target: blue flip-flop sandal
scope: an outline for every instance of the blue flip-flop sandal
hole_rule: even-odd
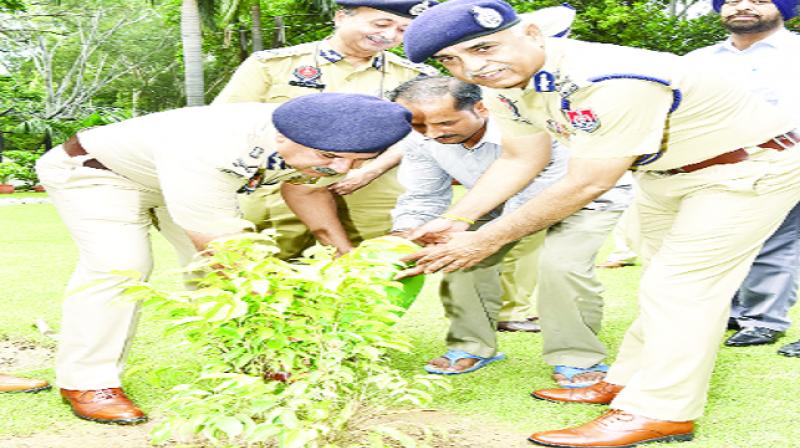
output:
[[[457,371],[444,369],[428,364],[424,366],[425,371],[432,374],[453,375],[469,373],[479,369],[493,362],[502,360],[506,358],[506,355],[502,353],[498,353],[496,356],[483,358],[460,350],[448,350],[442,357],[448,360],[450,369],[461,359],[476,359],[479,361],[469,368],[461,371]]]
[[[605,373],[609,369],[608,365],[599,363],[587,368],[583,368],[561,365],[554,366],[553,373],[562,375],[571,381],[572,381],[575,376],[583,373],[592,372],[600,372]],[[597,381],[589,381],[585,382],[564,384],[559,386],[563,388],[581,388],[588,387],[599,382]]]

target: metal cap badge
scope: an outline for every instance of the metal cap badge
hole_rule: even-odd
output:
[[[501,14],[494,9],[478,6],[474,6],[471,11],[477,24],[487,29],[494,29],[500,26],[503,22],[503,18]]]

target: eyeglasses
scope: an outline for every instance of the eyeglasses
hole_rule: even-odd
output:
[[[748,0],[749,2],[750,3],[756,6],[761,6],[768,5],[773,3],[772,0]],[[725,0],[723,4],[730,6],[736,6],[742,3],[743,0]]]

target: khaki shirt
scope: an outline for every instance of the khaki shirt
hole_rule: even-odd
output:
[[[80,143],[91,156],[95,157],[114,172],[146,188],[159,192],[163,195],[168,211],[176,223],[187,230],[214,235],[237,232],[253,225],[240,218],[236,193],[257,174],[262,174],[261,183],[275,184],[284,181],[311,182],[315,180],[299,173],[287,166],[275,149],[275,132],[271,118],[276,105],[255,103],[238,104],[185,108],[156,113],[80,132],[78,136]]]
[[[274,103],[282,103],[299,96],[321,92],[359,93],[384,97],[387,92],[400,84],[421,74],[435,75],[439,73],[431,67],[423,64],[415,64],[390,52],[379,53],[368,63],[355,68],[338,53],[330,48],[327,41],[323,40],[286,48],[267,50],[254,53],[238,68],[227,85],[213,103],[225,103],[251,101]],[[304,82],[325,88],[305,87],[289,84],[293,82]]]
[[[678,56],[612,45],[582,42],[566,39],[549,39],[546,44],[546,63],[525,89],[487,90],[487,105],[507,135],[524,135],[546,131],[571,149],[571,156],[579,158],[606,158],[640,156],[640,170],[667,170],[698,162],[742,147],[753,147],[794,128],[791,118],[743,89],[711,72],[696,68]]]

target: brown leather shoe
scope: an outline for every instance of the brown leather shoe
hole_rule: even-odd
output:
[[[539,324],[532,321],[526,320],[524,321],[506,321],[497,323],[497,330],[503,332],[540,332],[541,328]]]
[[[631,448],[643,443],[688,441],[692,440],[694,425],[692,421],[676,422],[656,420],[632,414],[619,410],[611,410],[592,421],[581,426],[559,430],[534,433],[528,439],[535,444],[551,447],[575,448],[580,447]]]
[[[49,389],[51,387],[47,381],[41,380],[17,377],[0,373],[0,393],[13,393],[17,392],[26,393],[34,393]]]
[[[556,402],[585,403],[590,404],[609,404],[624,387],[602,381],[593,385],[582,388],[571,388],[543,389],[532,392],[531,396],[538,399]]]
[[[71,406],[74,415],[83,419],[101,423],[125,425],[143,423],[147,421],[147,417],[124,393],[121,388],[111,388],[95,390],[74,390],[60,389],[63,400]]]

